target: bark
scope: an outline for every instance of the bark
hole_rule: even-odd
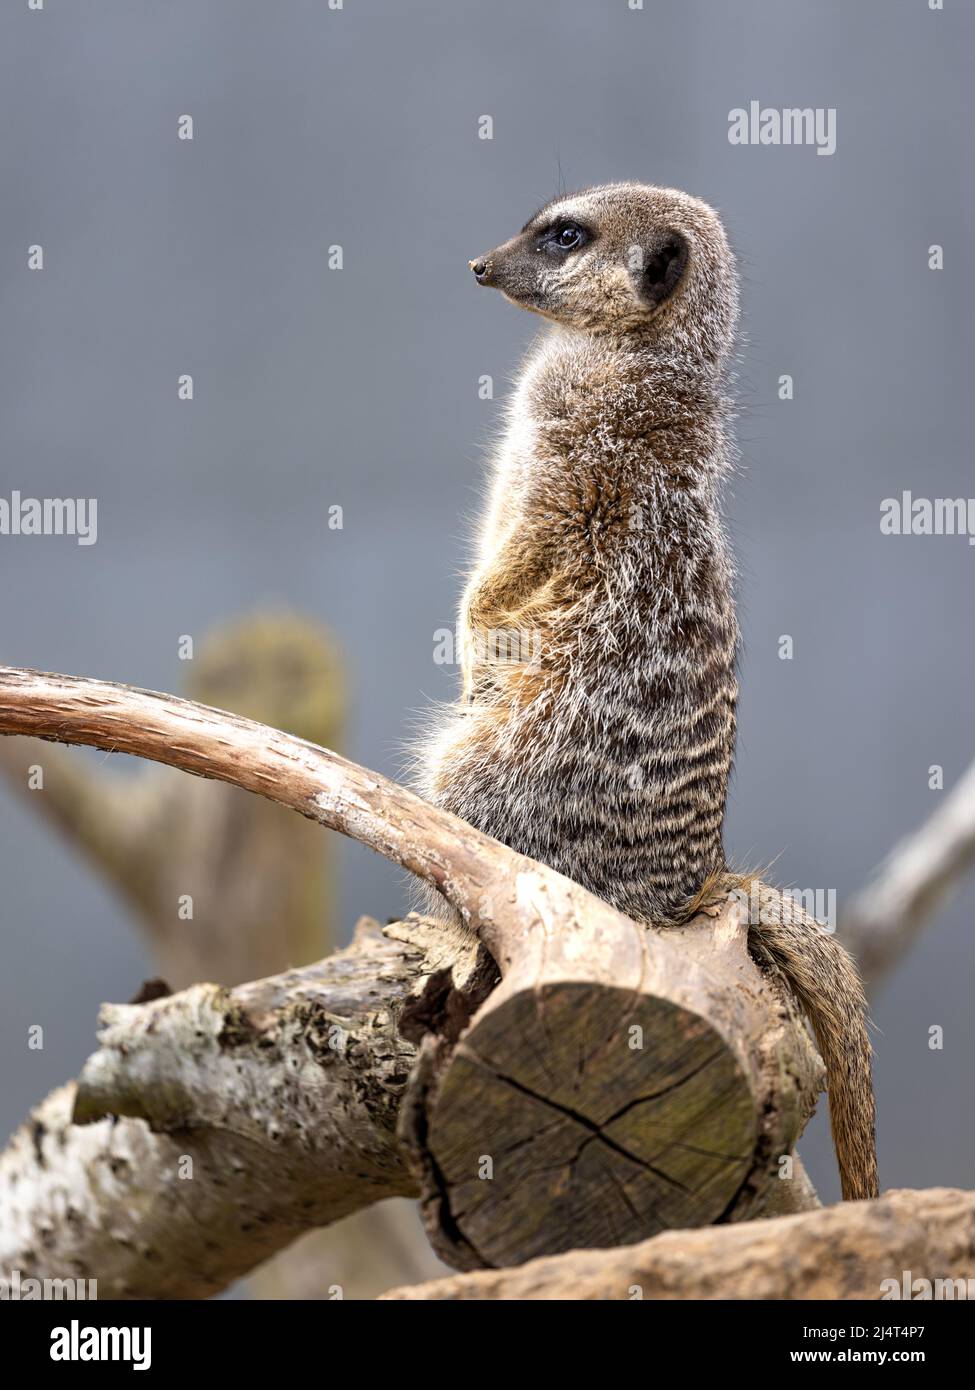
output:
[[[141,763],[135,776],[122,775],[113,762],[31,738],[0,739],[0,770],[23,803],[71,843],[122,898],[148,939],[155,972],[176,990],[202,980],[232,985],[318,960],[335,947],[336,860],[333,837],[282,807],[230,785],[187,776],[175,768]],[[341,745],[347,705],[345,664],[335,642],[322,626],[287,611],[250,613],[205,635],[190,660],[181,664],[189,696],[210,705],[225,707],[333,748]],[[349,1217],[339,1227],[306,1237],[290,1268],[288,1250],[256,1271],[249,1282],[256,1297],[315,1296],[323,1283],[317,1269],[339,1270],[350,1296],[370,1296],[413,1277],[432,1278],[443,1270],[432,1254],[410,1203],[393,1201]],[[43,786],[36,788],[28,771],[42,769]],[[192,921],[179,907],[192,901]]]
[[[429,1229],[439,1251],[458,1265],[511,1263],[587,1241],[632,1242],[667,1226],[740,1219],[760,1212],[812,1106],[821,1071],[784,988],[750,961],[736,904],[730,902],[679,931],[652,931],[627,919],[569,880],[518,855],[400,787],[320,748],[259,724],[188,702],[108,683],[0,669],[0,730],[114,748],[236,783],[362,841],[438,888],[491,954],[464,955],[458,939],[399,1018],[400,1033],[422,1046],[400,1117],[400,1133],[422,1184]],[[82,1078],[79,1114],[129,1113],[169,1095],[173,1066],[180,1079],[164,1123],[185,1125],[203,1099],[176,1066],[180,1049],[170,1049],[162,1086],[152,1067],[161,1043],[129,1015],[108,1014],[109,1031],[117,1022],[119,1047],[102,1051]],[[315,1211],[317,1220],[336,1219],[353,1200],[348,1181]],[[359,1183],[359,1204],[379,1197],[368,1162]],[[215,1078],[244,1109],[252,1092],[234,1090],[233,1069]],[[358,1074],[359,1087],[371,1088],[368,1051]],[[299,1106],[301,1092],[279,1090],[278,1099]],[[133,1026],[141,1036],[139,1049],[125,1041]],[[815,1199],[797,1185],[793,1204]],[[301,1117],[288,1120],[298,1144]]]
[[[531,1261],[517,1268],[468,1273],[386,1293],[390,1300],[693,1300],[874,1300],[894,1296],[892,1284],[901,1290],[895,1296],[971,1298],[975,1281],[975,1193],[944,1189],[891,1191],[876,1201],[848,1203],[798,1215],[690,1231],[671,1231],[640,1243],[615,1249],[588,1249]],[[938,1293],[934,1280],[973,1281],[965,1288],[955,1283]]]
[[[202,1297],[218,1291],[300,1234],[388,1196],[415,1195],[415,1184],[394,1135],[398,1107],[415,1051],[394,1026],[397,1014],[442,962],[445,942],[419,922],[402,925],[403,940],[385,939],[374,922],[362,921],[352,945],[318,965],[232,989],[205,984],[142,1004],[105,1006],[100,1021],[100,1049],[88,1060],[76,1085],[60,1088],[37,1107],[0,1158],[0,1268],[18,1268],[34,1277],[97,1277],[100,1297]],[[462,974],[462,953],[451,957]]]
[[[108,1006],[102,1012],[99,1049],[87,1063],[76,1087],[63,1088],[38,1107],[0,1158],[0,1267],[19,1268],[36,1277],[96,1277],[103,1297],[200,1297],[217,1291],[303,1232],[389,1196],[416,1194],[417,1182],[394,1132],[415,1051],[404,1035],[434,1024],[431,1007],[449,997],[455,1017],[483,993],[484,959],[472,938],[442,923],[410,919],[385,929],[364,921],[352,946],[319,965],[230,990],[210,985],[134,1005]],[[474,1115],[479,1142],[496,1145],[502,1160],[490,1196],[501,1212],[475,1210],[490,1247],[506,1241],[521,1259],[540,1235],[549,1249],[564,1239],[566,1206],[607,1203],[620,1228],[603,1227],[604,1238],[634,1238],[660,1225],[657,1214],[637,1207],[646,1177],[638,1157],[641,1147],[660,1148],[647,1172],[662,1185],[671,1220],[706,1221],[710,1213],[692,1209],[694,1181],[703,1195],[737,1184],[729,1217],[815,1204],[815,1195],[798,1163],[791,1182],[771,1182],[779,1167],[763,1140],[777,1131],[782,1094],[796,1107],[809,1102],[796,1074],[782,1093],[774,1090],[791,1013],[785,1002],[750,1062],[703,1020],[686,1016],[692,1053],[702,1035],[716,1043],[716,1055],[696,1072],[665,1084],[670,1111],[647,1100],[648,1117],[635,1127],[625,1114],[600,1137],[591,1132],[597,1121],[555,1114],[555,1126],[582,1127],[582,1145],[596,1148],[597,1162],[537,1163],[552,1150],[543,1126],[520,1138],[532,1161],[507,1164],[503,1156],[518,1151],[523,1115],[516,1103],[489,1117],[473,1089],[457,1113],[432,1110],[437,1137]],[[743,1059],[728,1092],[757,1106],[747,1081],[764,1080],[772,1101],[749,1138],[763,1159],[750,1188],[728,1154],[697,1143],[703,1125],[725,1133],[729,1103],[712,1081],[736,1057]],[[738,1006],[743,1017],[761,1017],[760,996],[773,985],[750,981],[744,967],[722,958],[734,976],[717,984],[716,1002],[741,990],[756,997]],[[619,1211],[617,1192],[604,1177],[621,1160],[630,1205]],[[342,1282],[324,1263],[320,1293]],[[510,1210],[521,1210],[526,1230],[511,1227]],[[683,1192],[666,1173],[682,1164]],[[704,920],[727,931],[726,918]],[[519,1205],[527,1192],[536,1210]]]

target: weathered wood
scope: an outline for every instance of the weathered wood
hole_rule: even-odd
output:
[[[517,1268],[461,1274],[427,1284],[389,1291],[384,1298],[399,1300],[743,1300],[878,1300],[884,1297],[913,1297],[971,1298],[975,1292],[975,1193],[945,1189],[891,1191],[875,1201],[847,1203],[802,1214],[744,1224],[662,1234],[644,1242],[616,1249],[582,1250],[532,1261]]]
[[[26,807],[60,832],[120,895],[147,938],[155,971],[175,990],[202,980],[230,986],[320,959],[336,946],[334,923],[337,897],[336,848],[333,837],[281,806],[227,784],[188,776],[174,768],[143,762],[134,775],[123,775],[115,759],[91,759],[82,752],[32,738],[0,739],[0,771]],[[287,611],[273,610],[246,614],[202,636],[191,660],[179,664],[189,698],[228,709],[328,747],[341,747],[347,703],[345,663],[335,641],[321,624]],[[371,1296],[414,1275],[432,1279],[440,1270],[415,1219],[389,1203],[351,1215],[340,1225],[306,1238],[291,1268],[288,1250],[253,1273],[249,1282],[255,1296],[315,1296],[340,1274],[349,1296]],[[37,790],[27,769],[42,768],[43,786]]]
[[[37,1107],[0,1157],[0,1267],[39,1277],[97,1278],[100,1297],[162,1298],[204,1297],[222,1289],[301,1234],[389,1196],[415,1196],[415,1185],[395,1136],[396,1112],[415,1051],[394,1026],[397,1014],[443,964],[446,949],[461,979],[471,948],[415,921],[402,929],[407,941],[385,939],[375,924],[363,919],[352,945],[320,964],[233,989],[204,984],[140,1005],[107,1006],[102,1013],[99,1049],[86,1064],[77,1083],[54,1092]],[[341,1267],[320,1266],[322,1285],[342,1284]]]
[[[482,1004],[492,982],[483,964],[461,990],[449,967],[434,975],[400,1024],[423,1045],[400,1125],[420,1173],[438,1249],[456,1263],[515,1261],[587,1239],[639,1240],[655,1225],[753,1216],[768,1198],[780,1157],[788,1157],[812,1101],[819,1070],[784,993],[761,977],[747,956],[744,927],[728,914],[677,932],[651,933],[553,871],[524,858],[387,780],[299,739],[200,705],[108,683],[0,668],[0,729],[117,748],[238,784],[364,842],[435,886],[477,935],[500,972],[502,985]],[[501,1158],[521,1153],[500,1187],[481,1184],[475,1161],[491,1143]],[[627,1027],[642,1027],[646,1057],[633,1057]],[[487,1134],[479,1107],[498,1125],[505,1130]]]
[[[522,873],[514,891],[531,895],[538,927],[520,940],[520,950],[455,1047],[449,1036],[429,1052],[402,1113],[401,1132],[423,1181],[425,1221],[435,1249],[446,1262],[461,1268],[513,1265],[540,1253],[632,1242],[656,1231],[747,1218],[771,1200],[783,1165],[805,1123],[821,1083],[821,1065],[783,987],[760,972],[747,953],[747,930],[735,901],[699,916],[681,930],[600,933],[555,905],[551,888]]]

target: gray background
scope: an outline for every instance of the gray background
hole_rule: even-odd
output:
[[[350,755],[393,775],[415,711],[452,688],[453,673],[433,664],[433,630],[452,625],[468,516],[507,384],[537,324],[472,283],[466,259],[506,238],[556,189],[625,177],[681,185],[721,208],[743,264],[746,333],[738,384],[743,469],[727,501],[739,557],[745,645],[738,768],[728,815],[728,845],[741,862],[777,861],[780,882],[852,892],[895,839],[934,809],[926,769],[942,763],[949,788],[973,756],[973,551],[962,538],[881,537],[878,506],[886,495],[966,496],[971,488],[972,189],[969,83],[973,8],[956,0],[936,14],[921,0],[647,0],[641,13],[620,0],[348,0],[340,13],[318,0],[48,0],[42,14],[5,0],[0,21],[0,354],[0,493],[99,498],[99,543],[86,549],[65,538],[0,538],[0,652],[6,661],[177,690],[183,675],[175,643],[260,602],[288,603],[328,621],[343,640],[356,684]],[[98,1002],[128,998],[150,967],[123,911],[79,860],[0,789],[0,1126],[8,1129],[91,1051]],[[876,1000],[881,1166],[884,1185],[971,1184],[972,888],[968,887]],[[729,145],[728,111],[753,99],[772,106],[837,107],[837,151]],[[346,914],[394,915],[405,901],[401,874],[353,845],[344,850]],[[804,1150],[825,1196],[839,1193],[821,1115]],[[46,1050],[28,1053],[23,1039],[30,1022],[46,1025]],[[176,376],[194,373],[196,401],[176,401]],[[26,247],[44,244],[44,273],[26,271]],[[194,115],[194,142],[176,141],[177,116]],[[477,400],[479,374],[494,374],[497,400]],[[795,401],[777,400],[777,377],[794,374]],[[927,247],[944,244],[946,269],[928,271]],[[329,244],[344,245],[345,269],[325,269]],[[945,1051],[928,1051],[927,1028],[945,1026]],[[494,116],[494,141],[476,139],[477,117]],[[795,660],[777,659],[781,633],[794,636]],[[332,504],[344,506],[345,530],[326,529]]]

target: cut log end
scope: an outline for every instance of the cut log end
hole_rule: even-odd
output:
[[[563,981],[517,992],[479,1017],[452,1055],[438,1083],[425,1141],[436,1190],[428,1193],[427,1214],[440,1253],[459,1266],[504,1266],[573,1248],[627,1245],[669,1228],[706,1225],[722,1217],[755,1164],[760,1139],[755,1088],[724,1039],[702,1016],[669,1000],[596,982]]]

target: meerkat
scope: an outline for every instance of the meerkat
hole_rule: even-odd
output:
[[[514,849],[561,872],[640,923],[683,923],[708,896],[746,883],[727,866],[723,844],[725,804],[735,745],[738,629],[733,595],[734,569],[719,507],[719,487],[733,464],[727,379],[739,310],[736,267],[720,219],[710,206],[678,190],[624,183],[557,198],[534,215],[518,235],[469,264],[477,281],[548,321],[518,377],[492,474],[460,615],[462,695],[421,742],[416,779],[424,796]],[[780,967],[812,1024],[825,1063],[833,1135],[846,1199],[874,1197],[878,1192],[870,1047],[863,990],[852,958],[815,921],[770,893],[748,934],[752,951]]]

